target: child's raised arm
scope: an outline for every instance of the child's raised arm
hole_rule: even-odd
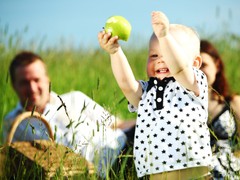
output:
[[[152,12],[152,24],[154,32],[159,41],[160,47],[163,57],[165,63],[166,63],[171,74],[183,87],[192,91],[197,95],[199,95],[199,90],[193,70],[193,65],[199,68],[201,64],[201,59],[200,55],[198,56],[193,56],[194,53],[192,48],[186,48],[185,46],[187,39],[185,38],[191,38],[177,29],[172,31],[167,17],[163,13],[159,12]]]
[[[98,34],[98,38],[100,46],[106,51],[110,54],[111,64],[113,72],[113,73],[118,84],[125,96],[130,103],[136,107],[137,107],[142,94],[142,89],[140,84],[135,78],[131,68],[126,57],[118,43],[118,37],[116,36],[111,38],[111,34],[107,33],[106,34],[104,30]]]

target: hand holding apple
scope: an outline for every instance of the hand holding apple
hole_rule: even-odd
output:
[[[108,33],[104,31],[102,31],[98,33],[98,38],[99,44],[101,47],[103,49],[110,54],[113,54],[117,52],[120,46],[118,42],[118,37],[116,36],[111,37],[111,33]]]
[[[104,28],[107,33],[109,33],[110,32],[112,37],[117,36],[119,37],[117,38],[125,41],[127,41],[130,35],[131,31],[131,25],[124,17],[120,16],[111,16],[111,17],[107,19],[106,23]]]

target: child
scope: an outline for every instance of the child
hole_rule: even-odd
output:
[[[162,12],[152,12],[152,25],[154,32],[150,38],[149,47],[149,54],[147,66],[147,73],[150,81],[136,81],[130,66],[118,42],[118,36],[112,37],[110,34],[103,31],[98,34],[99,45],[110,54],[112,69],[119,86],[130,103],[129,110],[138,112],[134,143],[134,159],[138,177],[142,177],[149,174],[152,179],[159,179],[163,178],[172,179],[189,179],[203,177],[209,174],[209,166],[211,162],[211,154],[209,130],[207,126],[208,94],[207,80],[204,74],[199,70],[202,61],[199,51],[200,41],[196,33],[191,29],[183,25],[169,24],[168,18]]]

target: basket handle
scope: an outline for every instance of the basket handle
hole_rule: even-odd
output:
[[[9,134],[7,138],[7,145],[10,145],[14,136],[15,132],[17,128],[20,123],[28,118],[33,117],[34,117],[38,120],[39,120],[44,123],[47,129],[48,129],[49,136],[53,142],[54,138],[54,136],[50,126],[48,122],[43,116],[44,115],[42,115],[35,111],[34,112],[28,111],[26,112],[24,112],[16,117],[15,120],[14,120],[10,130]]]

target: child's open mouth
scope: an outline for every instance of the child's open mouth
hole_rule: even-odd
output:
[[[162,68],[160,69],[159,69],[155,72],[160,73],[167,73],[169,71],[168,68]]]

